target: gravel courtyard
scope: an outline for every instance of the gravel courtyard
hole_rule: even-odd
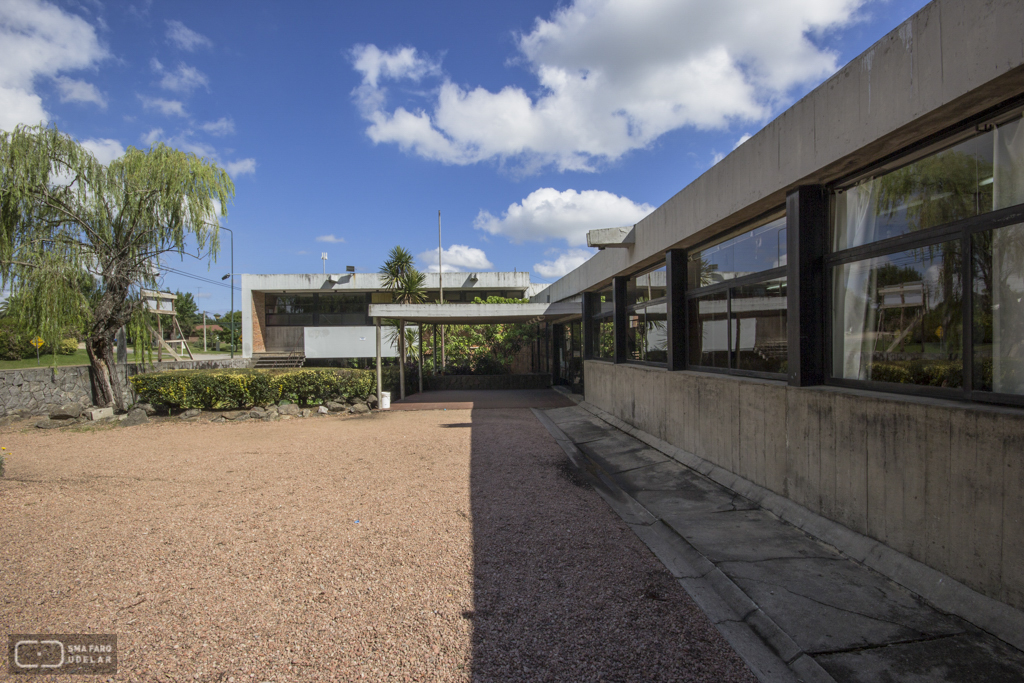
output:
[[[36,430],[22,423],[0,430],[8,474],[0,483],[0,619],[7,633],[117,633],[120,663],[117,680],[233,682],[310,680],[443,681],[755,681],[754,677],[658,561],[592,490],[574,479],[566,457],[528,409],[392,411],[357,417],[325,417],[266,423],[161,422],[132,427],[110,426],[84,430]]]

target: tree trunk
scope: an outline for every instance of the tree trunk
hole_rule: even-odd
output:
[[[122,411],[126,408],[123,391],[117,380],[116,369],[113,354],[113,348],[109,341],[108,335],[104,334],[97,336],[91,336],[86,343],[86,349],[91,363],[91,378],[94,398],[96,405],[103,407],[113,407],[117,410]]]

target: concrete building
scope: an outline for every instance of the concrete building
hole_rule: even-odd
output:
[[[342,274],[277,274],[265,275],[243,274],[241,280],[242,354],[246,359],[261,354],[301,354],[310,359],[369,358],[376,356],[375,329],[368,313],[369,304],[389,304],[392,296],[382,288],[380,275],[373,273],[346,273]],[[490,296],[525,298],[533,295],[537,286],[531,285],[529,273],[482,272],[478,273],[445,273],[441,281],[436,273],[426,275],[426,301],[437,302],[442,284],[445,302],[468,304],[478,297],[484,299]],[[387,357],[397,357],[397,348],[385,341],[382,353]]]
[[[627,423],[899,552],[969,587],[982,602],[1024,609],[1024,111],[1024,4],[1017,0],[936,0],[875,44],[635,226],[591,233],[591,243],[603,251],[534,297],[537,303],[582,302],[580,315],[553,328],[554,379],[578,387],[588,401]]]

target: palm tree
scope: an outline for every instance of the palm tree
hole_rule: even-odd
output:
[[[425,275],[415,268],[412,254],[401,246],[396,246],[389,253],[387,259],[380,269],[383,288],[391,293],[394,303],[403,304],[422,303],[427,298],[424,291]],[[405,373],[406,349],[405,320],[398,321],[398,337],[400,360],[400,397],[405,398]]]

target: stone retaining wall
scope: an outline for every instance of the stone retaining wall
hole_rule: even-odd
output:
[[[0,371],[0,417],[10,414],[38,415],[47,414],[56,407],[71,403],[90,406],[93,401],[89,366],[68,366],[56,368],[30,368]],[[131,390],[126,378],[137,374],[159,370],[190,369],[248,368],[251,363],[250,359],[237,358],[222,360],[204,360],[160,363],[159,365],[129,364],[118,366],[118,378],[123,388]]]
[[[462,375],[428,376],[424,377],[424,390],[429,391],[454,390],[504,390],[527,389],[545,389],[551,385],[551,375],[547,373],[536,373],[532,374],[506,375]]]

